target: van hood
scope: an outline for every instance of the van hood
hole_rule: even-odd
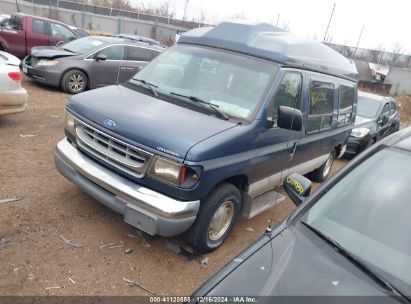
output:
[[[258,249],[247,259],[243,262],[242,255],[238,256],[232,263],[237,263],[238,267],[225,277],[209,291],[201,290],[204,294],[196,294],[200,296],[215,296],[219,295],[242,296],[317,296],[316,300],[321,296],[380,296],[385,294],[381,287],[374,282],[370,277],[341,255],[327,243],[318,237],[304,226],[288,228]],[[218,281],[218,276],[207,283],[209,287],[212,280]]]
[[[191,147],[201,141],[238,125],[232,122],[223,120],[201,113],[140,93],[121,85],[88,91],[71,97],[67,104],[68,109],[94,123],[97,128],[109,131],[112,135],[137,146],[142,146],[156,150],[161,154],[168,154],[180,158],[184,158]]]
[[[65,57],[79,55],[74,53],[67,51],[55,46],[36,46],[38,47],[33,47],[31,51],[31,55],[38,58],[42,58],[53,59]]]

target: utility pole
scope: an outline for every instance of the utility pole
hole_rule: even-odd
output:
[[[324,37],[323,42],[325,42],[328,32],[329,28],[333,15],[336,5],[335,3],[334,3],[332,11],[330,17],[326,30]]]
[[[355,55],[358,48],[361,37],[363,32],[364,26],[364,24],[361,29],[361,30],[357,43],[356,47],[353,54],[352,58],[355,59]]]
[[[276,27],[278,27],[278,25],[280,17],[280,13],[279,13],[277,18]]]
[[[186,20],[186,13],[187,5],[189,1],[190,0],[186,0],[184,9],[183,20]]]

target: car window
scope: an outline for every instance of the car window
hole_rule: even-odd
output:
[[[37,19],[33,19],[32,22],[32,29],[33,33],[44,35],[49,35],[48,27],[48,23],[42,20]]]
[[[396,104],[393,102],[391,102],[390,105],[390,115],[393,115],[397,110],[396,108]]]
[[[307,132],[313,132],[323,130],[331,127],[333,109],[334,107],[334,84],[320,81],[311,81],[310,88],[310,106],[309,115],[307,123]]]
[[[383,108],[382,113],[383,116],[389,116],[390,111],[390,107],[389,103],[386,103]]]
[[[274,104],[273,109],[272,118],[274,122],[274,126],[277,126],[278,110],[280,106],[286,106],[292,108],[301,109],[301,97],[302,81],[302,77],[300,73],[292,72],[287,72],[284,76],[276,92],[274,99]]]
[[[386,148],[370,156],[329,189],[307,210],[302,219],[336,241],[347,250],[356,255],[366,262],[403,281],[410,285],[411,281],[410,271],[411,267],[411,234],[406,232],[411,231],[411,224],[409,211],[410,199],[409,186],[411,182],[411,153],[395,149]]]
[[[125,60],[136,61],[151,61],[152,57],[152,51],[149,49],[133,46],[126,46],[126,49]]]
[[[123,59],[124,47],[123,45],[112,45],[114,46],[109,46],[97,52],[95,56],[96,56],[99,54],[103,54],[107,56],[107,60],[121,60]]]
[[[353,110],[354,94],[354,88],[349,86],[344,85],[340,85],[339,88],[339,102],[338,121],[338,125],[340,126],[348,124],[351,122]]]
[[[60,38],[66,40],[71,40],[75,38],[74,34],[67,28],[61,25],[53,23],[50,23],[51,27],[51,33],[52,37]]]
[[[23,20],[22,16],[16,15],[11,15],[8,25],[15,30],[22,30],[23,28]]]

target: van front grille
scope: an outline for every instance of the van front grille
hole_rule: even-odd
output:
[[[82,123],[77,122],[76,127],[76,132],[79,146],[96,157],[126,172],[127,173],[140,178],[145,174],[148,165],[152,156],[152,154],[130,145],[98,130]]]

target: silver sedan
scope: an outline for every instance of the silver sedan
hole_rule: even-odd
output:
[[[20,60],[16,57],[6,52],[0,51],[0,115],[19,113],[24,111],[27,98],[27,91],[21,87],[21,81],[22,75],[19,68]]]

